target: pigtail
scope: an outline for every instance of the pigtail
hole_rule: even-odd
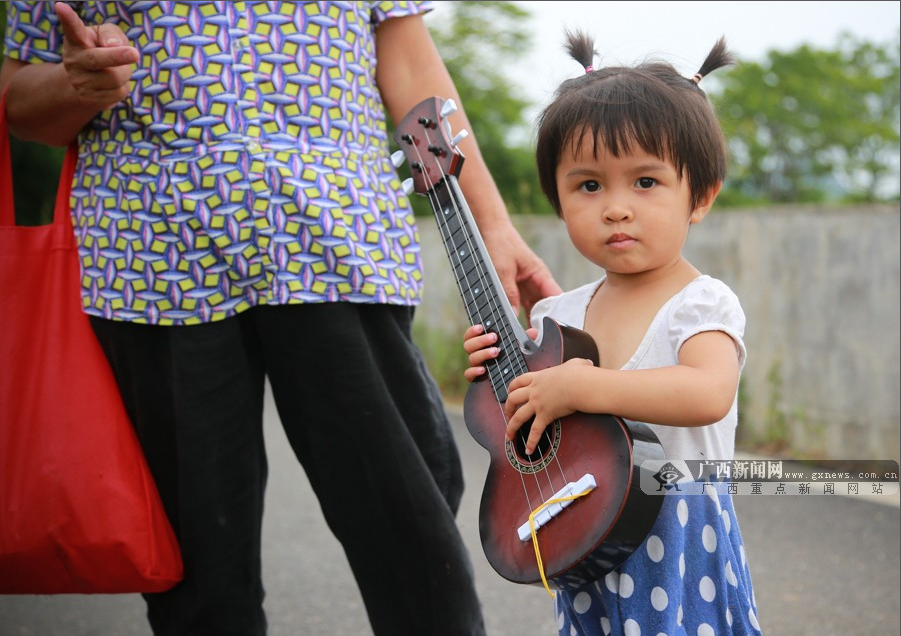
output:
[[[721,36],[708,54],[700,68],[691,79],[696,85],[706,76],[710,73],[724,66],[732,65],[736,62],[733,54],[727,50],[726,45],[725,38]]]
[[[589,36],[580,31],[571,32],[573,31],[566,30],[564,48],[572,58],[583,66],[588,74],[594,69],[593,62],[596,52],[593,39]]]

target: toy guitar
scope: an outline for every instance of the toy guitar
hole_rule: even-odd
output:
[[[480,504],[480,537],[486,557],[498,574],[515,583],[575,587],[603,577],[622,563],[642,543],[658,515],[663,496],[644,493],[640,487],[641,462],[661,458],[663,453],[657,436],[644,424],[627,424],[617,416],[575,413],[551,423],[532,455],[524,453],[530,424],[521,427],[517,441],[506,441],[503,409],[509,381],[522,373],[557,365],[574,356],[598,361],[596,345],[589,334],[545,318],[540,343],[532,341],[521,326],[503,290],[457,181],[464,158],[455,146],[461,135],[451,141],[448,116],[457,109],[453,102],[432,97],[415,106],[399,125],[393,138],[402,149],[392,156],[396,166],[408,159],[412,173],[412,190],[430,200],[470,323],[483,325],[498,334],[499,357],[486,363],[487,379],[472,383],[465,397],[464,417],[469,433],[490,453],[490,464]]]

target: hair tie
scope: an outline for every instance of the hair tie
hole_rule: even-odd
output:
[[[590,65],[585,68],[586,75],[594,70],[594,67]]]
[[[697,85],[699,85],[700,81],[702,80],[703,76],[701,73],[695,73],[693,77],[689,80],[691,81]]]

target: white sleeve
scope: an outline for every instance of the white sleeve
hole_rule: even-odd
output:
[[[553,297],[545,297],[535,303],[530,313],[530,320],[531,326],[540,330],[542,319],[550,314],[554,305],[555,301],[560,296],[555,296]]]
[[[556,296],[544,298],[539,301],[533,306],[530,316],[531,325],[540,331],[543,318],[547,316],[562,324],[579,329],[584,329],[585,312],[590,301],[601,282],[601,280],[591,282]]]
[[[724,282],[712,278],[708,278],[694,284],[687,290],[682,302],[675,308],[669,327],[669,337],[677,353],[685,342],[693,336],[706,331],[722,331],[733,339],[739,359],[740,368],[743,368],[747,353],[743,340],[746,318],[737,296]]]

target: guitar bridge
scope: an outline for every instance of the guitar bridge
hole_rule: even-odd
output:
[[[535,515],[533,520],[536,531],[545,525],[578,497],[588,493],[596,487],[596,481],[592,474],[587,474],[577,481],[570,482],[553,495],[543,504],[544,508],[539,513]],[[526,542],[530,540],[532,532],[528,521],[519,527],[517,532],[520,540]],[[554,501],[562,498],[562,501]]]

